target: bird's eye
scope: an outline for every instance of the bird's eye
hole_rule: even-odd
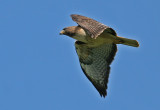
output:
[[[62,29],[65,30],[66,30],[66,28]]]

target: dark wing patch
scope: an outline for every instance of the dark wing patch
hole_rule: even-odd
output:
[[[115,36],[117,36],[117,34],[114,29],[110,28],[108,28],[104,31],[111,34]]]
[[[107,29],[109,33],[114,34],[112,35],[116,35],[115,31],[111,28],[97,21],[87,17],[79,15],[73,14],[71,16],[73,20],[74,21],[80,26],[87,31],[87,32],[91,37],[92,38],[96,38],[102,33],[103,33],[104,30]]]
[[[101,96],[105,97],[107,95],[106,88],[107,90],[107,86],[109,75],[110,69],[110,65],[114,58],[115,54],[117,50],[117,48],[116,44],[104,44],[97,47],[92,48],[88,48],[85,44],[79,44],[75,43],[77,53],[79,57],[81,67],[83,71],[87,77],[92,83],[96,89],[97,89]],[[84,60],[81,60],[82,59]]]

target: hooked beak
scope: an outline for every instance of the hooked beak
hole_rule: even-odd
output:
[[[62,35],[66,32],[63,30],[58,34]]]

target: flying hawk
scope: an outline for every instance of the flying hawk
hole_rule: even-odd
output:
[[[97,89],[101,96],[105,97],[107,94],[106,90],[109,76],[110,69],[110,65],[113,60],[115,55],[117,51],[117,45],[115,44],[122,44],[137,47],[139,46],[139,43],[135,40],[125,38],[117,36],[116,32],[111,28],[90,18],[83,16],[75,14],[72,14],[71,16],[73,20],[74,21],[79,25],[77,26],[73,26],[64,28],[60,33],[60,35],[66,35],[74,39],[76,39],[75,45],[77,54],[78,54],[81,67],[86,76],[92,83],[96,89]]]

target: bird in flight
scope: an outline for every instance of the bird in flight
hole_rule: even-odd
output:
[[[117,33],[111,28],[97,21],[87,17],[75,14],[71,15],[72,20],[76,22],[79,26],[72,26],[64,28],[60,33],[60,35],[66,35],[76,40],[75,45],[76,51],[78,55],[81,67],[83,71],[86,76],[91,82],[97,90],[101,96],[105,97],[107,94],[107,86],[110,70],[110,65],[113,60],[115,55],[117,51],[117,44],[122,44],[135,47],[139,47],[139,43],[135,40],[130,39],[117,36]]]

